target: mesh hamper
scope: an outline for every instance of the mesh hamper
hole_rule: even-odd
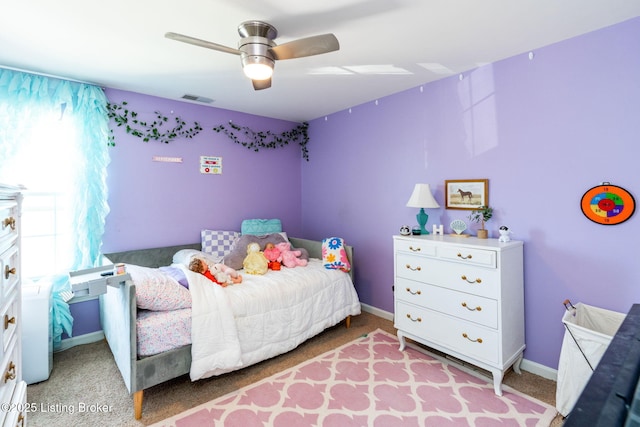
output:
[[[556,398],[556,408],[561,415],[567,416],[572,409],[615,334],[625,318],[625,314],[607,310],[579,303],[574,306],[567,299],[564,303],[566,309],[562,321],[565,327],[565,331],[560,356],[558,368]]]

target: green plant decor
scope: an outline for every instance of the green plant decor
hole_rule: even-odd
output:
[[[136,112],[126,108],[127,102],[124,101],[120,104],[107,103],[108,117],[114,120],[118,127],[124,126],[127,133],[140,138],[145,142],[152,140],[168,143],[178,138],[192,138],[198,134],[203,130],[198,122],[194,122],[192,126],[187,129],[186,122],[179,117],[175,117],[176,126],[171,129],[164,128],[163,125],[169,121],[169,119],[156,110],[156,120],[149,122],[140,120]],[[109,145],[115,146],[115,139],[112,130],[109,140]]]
[[[108,117],[114,121],[118,127],[125,126],[126,133],[140,138],[145,142],[153,140],[168,143],[178,138],[192,138],[200,133],[203,129],[199,123],[195,122],[188,128],[186,122],[179,117],[175,117],[175,126],[171,129],[163,127],[170,119],[156,110],[156,120],[149,122],[140,120],[137,113],[126,107],[128,102],[124,101],[120,104],[112,103],[107,104]],[[263,131],[257,132],[246,126],[242,127],[229,121],[228,126],[222,125],[214,127],[213,131],[227,135],[232,141],[256,152],[260,149],[283,147],[291,143],[298,143],[301,148],[303,158],[309,162],[309,155],[307,145],[309,141],[308,129],[309,124],[305,122],[288,131],[277,134],[270,131]],[[115,147],[115,138],[112,130],[110,130],[109,145]],[[240,138],[236,132],[242,133]],[[246,138],[241,141],[241,137]]]
[[[484,230],[485,222],[489,221],[492,217],[493,213],[493,209],[488,206],[482,206],[477,209],[472,211],[468,218],[472,222],[480,223],[481,225],[480,229]]]
[[[268,149],[273,149],[286,146],[290,143],[298,143],[301,148],[303,158],[309,162],[309,158],[307,145],[309,141],[308,130],[309,123],[305,122],[290,130],[277,134],[270,131],[260,132],[256,132],[246,126],[242,127],[230,121],[228,126],[221,125],[213,128],[213,130],[219,133],[221,132],[227,135],[232,141],[256,152],[261,148]],[[241,132],[245,139],[244,141],[234,132]]]

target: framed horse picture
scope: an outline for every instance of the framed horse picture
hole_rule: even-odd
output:
[[[445,195],[446,209],[455,209],[474,210],[480,207],[489,205],[488,194],[488,179],[474,179],[470,180],[445,180]]]

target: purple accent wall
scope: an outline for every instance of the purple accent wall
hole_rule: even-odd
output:
[[[534,51],[532,61],[526,53],[464,73],[462,80],[454,76],[311,121],[311,163],[303,165],[302,212],[305,235],[317,239],[329,234],[338,234],[355,247],[357,290],[363,302],[393,313],[393,265],[392,238],[403,224],[415,225],[417,209],[405,207],[415,183],[424,182],[432,185],[437,201],[444,206],[444,180],[489,178],[489,201],[495,214],[488,224],[492,237],[498,237],[497,228],[506,224],[513,232],[512,238],[525,241],[525,275],[526,359],[556,369],[564,330],[562,323],[564,298],[626,313],[632,304],[640,302],[640,271],[637,267],[635,242],[640,234],[640,215],[637,211],[629,221],[615,226],[598,225],[586,219],[578,206],[583,193],[604,181],[627,188],[640,201],[638,162],[640,155],[640,19],[636,19]],[[453,218],[467,220],[468,211],[441,209],[430,209],[428,226],[444,224],[446,233]]]
[[[110,208],[103,244],[104,252],[196,242],[201,228],[239,229],[241,218],[281,218],[286,231],[291,235],[318,239],[338,234],[355,247],[357,289],[362,302],[393,313],[393,268],[392,237],[403,224],[415,225],[416,209],[405,207],[415,182],[430,182],[437,200],[444,206],[444,179],[489,178],[489,200],[495,215],[488,225],[493,238],[501,224],[513,230],[512,238],[525,241],[526,359],[556,369],[564,331],[562,321],[564,298],[624,313],[640,298],[640,271],[637,267],[635,239],[640,235],[640,213],[621,225],[605,226],[588,221],[580,211],[579,200],[588,189],[604,181],[624,187],[640,200],[638,161],[640,154],[640,18],[537,50],[531,61],[527,52],[468,72],[418,87],[311,121],[310,163],[302,160],[298,146],[253,153],[209,129],[230,120],[259,130],[286,131],[293,123],[114,90],[106,90],[111,102],[128,101],[132,108],[152,119],[154,110],[201,122],[206,131],[192,140],[177,141],[171,144],[145,143],[116,129],[116,141],[109,170]],[[198,170],[199,155],[223,155],[223,176],[201,175]],[[429,226],[443,223],[447,233],[452,219],[466,219],[467,211],[441,209],[429,210]],[[152,163],[152,156],[183,156],[183,164]]]
[[[184,102],[180,102],[107,88],[106,95],[111,103],[128,102],[127,108],[138,113],[138,119],[151,122],[156,119],[155,110],[168,117],[167,129],[174,127],[174,117],[181,117],[189,126],[198,121],[204,130],[192,139],[180,139],[168,144],[155,141],[145,142],[126,133],[124,129],[113,126],[116,146],[110,149],[111,160],[107,180],[110,212],[106,219],[102,250],[104,253],[200,242],[201,229],[240,230],[242,220],[252,218],[279,218],[288,234],[302,238],[301,189],[301,150],[298,144],[274,149],[261,149],[258,153],[237,144],[221,133],[214,132],[212,128],[232,121],[239,126],[247,126],[256,131],[271,131],[278,134],[296,127],[295,123]],[[73,335],[77,336],[101,330],[97,300],[71,304],[70,310],[74,319]],[[222,156],[222,175],[200,174],[200,156]],[[154,156],[182,157],[183,163],[164,163],[151,161]]]
[[[301,168],[301,151],[298,145],[254,151],[235,143],[222,133],[216,133],[211,129],[219,125],[227,125],[231,121],[240,126],[247,126],[256,131],[270,131],[278,133],[294,128],[298,124],[289,122],[188,103],[174,101],[110,89],[105,92],[111,103],[128,102],[127,107],[138,113],[140,120],[153,121],[157,111],[169,117],[168,128],[174,127],[174,117],[181,117],[189,126],[196,121],[205,129],[193,139],[180,139],[167,144],[155,141],[145,142],[126,133],[123,127],[114,129],[116,146],[112,148],[107,181],[109,192],[110,213],[107,217],[103,242],[103,252],[110,252],[200,242],[200,229],[240,230],[241,220],[249,218],[280,218],[286,231],[295,237],[301,234]],[[200,174],[200,156],[219,156],[223,158],[222,175]],[[184,163],[165,163],[152,161],[153,156],[182,157]]]

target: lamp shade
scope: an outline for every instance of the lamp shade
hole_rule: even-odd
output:
[[[429,184],[420,183],[416,184],[409,200],[406,205],[407,207],[422,208],[439,208],[440,206],[435,199],[432,194]]]

